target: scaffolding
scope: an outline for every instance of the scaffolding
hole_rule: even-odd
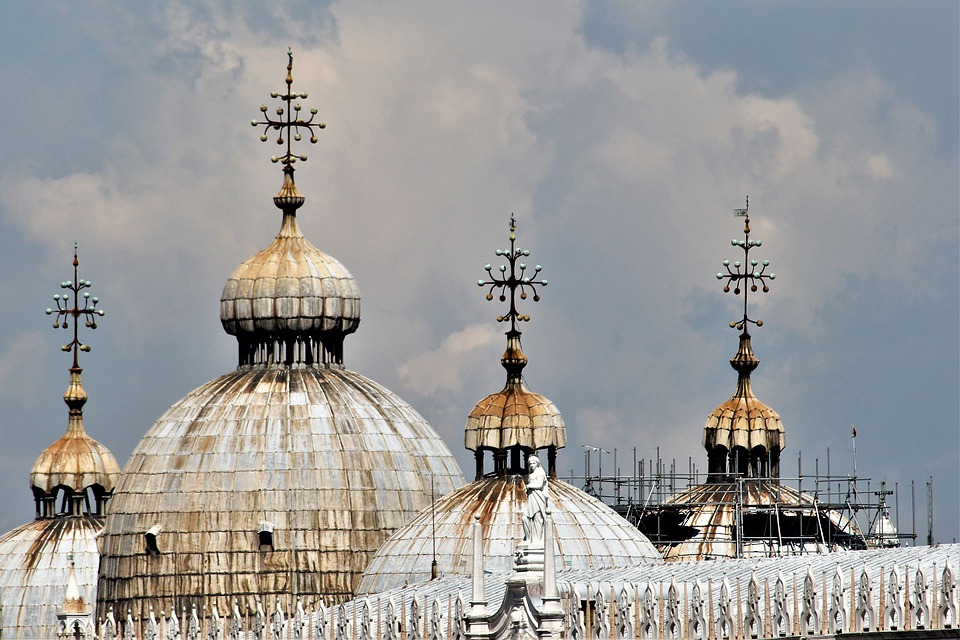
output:
[[[917,544],[915,482],[910,483],[910,527],[901,527],[899,482],[890,491],[885,482],[850,474],[831,474],[829,449],[823,474],[819,458],[815,460],[813,474],[804,474],[802,453],[797,456],[797,474],[792,477],[766,478],[748,477],[732,474],[719,481],[710,478],[688,457],[686,469],[678,468],[677,459],[663,460],[658,447],[654,458],[640,457],[635,447],[624,462],[621,452],[585,446],[583,475],[576,475],[572,469],[565,480],[606,503],[637,527],[663,550],[695,538],[701,531],[689,525],[690,516],[699,510],[727,508],[732,515],[732,523],[709,533],[715,538],[719,536],[732,544],[735,557],[812,553],[841,548],[855,549],[908,546]],[[622,473],[625,461],[630,472]]]

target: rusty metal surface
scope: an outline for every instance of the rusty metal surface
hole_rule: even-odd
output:
[[[74,577],[87,609],[92,611],[94,605],[98,557],[95,537],[103,526],[103,517],[83,516],[36,520],[16,528],[0,537],[0,636],[6,640],[52,638],[56,636],[57,614],[62,607],[66,591],[71,555],[75,563]]]
[[[363,575],[357,593],[375,593],[406,585],[414,585],[429,580],[435,539],[438,568],[443,575],[468,575],[470,570],[471,546],[471,525],[478,514],[483,532],[486,571],[507,573],[511,570],[517,543],[522,539],[521,521],[526,499],[523,480],[519,475],[501,478],[487,478],[473,482],[445,496],[397,532],[379,549]],[[660,555],[652,544],[633,526],[607,506],[579,489],[559,480],[550,480],[550,507],[553,516],[558,566],[584,569],[660,561]]]
[[[168,410],[146,434],[130,458],[111,503],[102,543],[98,602],[146,613],[150,603],[175,599],[177,607],[189,606],[193,598],[235,595],[253,605],[252,596],[293,592],[307,596],[326,596],[328,603],[350,595],[369,559],[391,533],[431,504],[431,477],[438,497],[463,485],[462,475],[448,448],[423,418],[395,394],[361,375],[337,366],[257,367],[224,375],[198,388]],[[273,551],[261,552],[257,535],[262,522],[273,524]],[[144,533],[156,524],[162,528],[156,539],[159,557],[146,555]]]

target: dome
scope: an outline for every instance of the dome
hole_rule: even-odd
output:
[[[424,582],[430,578],[434,543],[439,572],[443,575],[470,575],[472,551],[471,525],[479,514],[484,544],[484,566],[487,571],[507,573],[513,569],[516,548],[522,537],[521,520],[526,499],[522,476],[505,476],[475,481],[445,496],[392,536],[378,551],[364,573],[358,589],[358,594],[372,594],[409,584]],[[560,480],[550,479],[549,486],[558,568],[591,569],[660,561],[659,552],[640,531],[599,500]]]
[[[431,490],[440,496],[462,485],[462,475],[450,452],[433,429],[405,401],[366,377],[332,365],[289,367],[278,365],[234,371],[202,386],[171,407],[146,434],[132,454],[115,493],[102,540],[99,597],[101,610],[111,603],[117,611],[188,606],[182,597],[237,598],[291,593],[341,599],[351,595],[368,560],[390,534],[431,503]]]
[[[257,354],[257,350],[276,341],[285,346],[287,352],[281,357],[290,362],[294,357],[291,347],[295,345],[306,353],[301,357],[308,361],[330,361],[342,363],[342,344],[345,336],[356,331],[360,321],[360,295],[355,280],[343,264],[315,247],[303,236],[298,226],[294,212],[303,201],[293,182],[292,166],[285,174],[284,185],[274,202],[285,208],[281,228],[273,243],[240,265],[227,280],[222,293],[220,307],[221,321],[226,332],[237,337],[241,347],[241,364],[251,364],[259,358],[269,358],[274,355]],[[315,352],[320,345],[325,349],[323,354]],[[291,198],[290,194],[297,194],[298,199]]]
[[[520,347],[520,332],[509,332],[508,345],[501,361],[509,373],[504,389],[481,400],[469,414],[465,430],[465,445],[468,450],[501,449],[517,446],[532,450],[550,447],[563,448],[566,444],[566,430],[561,413],[554,403],[545,397],[526,388],[520,373],[528,360]]]
[[[779,477],[779,460],[786,443],[784,428],[778,413],[755,397],[751,387],[750,374],[760,364],[752,352],[750,335],[745,330],[740,337],[740,344],[737,354],[729,363],[739,373],[736,391],[731,398],[717,407],[708,417],[704,426],[702,442],[708,454],[708,472],[712,479],[720,480],[735,474],[752,477]]]
[[[110,493],[119,479],[120,469],[119,464],[108,448],[89,436],[84,430],[82,420],[82,408],[87,398],[81,383],[80,370],[72,370],[70,384],[64,398],[70,410],[68,429],[65,435],[55,442],[40,455],[34,464],[30,474],[30,483],[36,493],[54,495],[60,487],[75,493],[82,493],[94,486],[99,493]]]
[[[74,564],[75,585],[88,609],[94,603],[98,560],[96,537],[103,525],[103,517],[79,516],[36,520],[11,530],[0,538],[0,636],[6,640],[32,640],[55,637],[58,619],[66,596],[71,560]]]
[[[811,496],[777,481],[750,479],[739,483],[725,482],[700,484],[673,496],[656,510],[664,540],[660,547],[665,560],[700,560],[741,557],[767,557],[822,552],[841,547],[860,548],[864,547],[863,537],[855,523],[836,511],[826,509]],[[742,528],[738,552],[738,527]],[[655,528],[647,524],[647,531]]]

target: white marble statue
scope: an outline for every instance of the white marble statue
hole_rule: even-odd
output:
[[[523,544],[528,549],[544,549],[544,524],[549,496],[547,477],[538,457],[533,455],[528,458],[528,464],[530,472],[525,479],[525,483],[527,498],[523,522]]]

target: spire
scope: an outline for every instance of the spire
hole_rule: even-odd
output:
[[[88,291],[93,285],[90,281],[79,278],[77,245],[74,244],[73,279],[60,283],[66,293],[53,295],[57,307],[46,309],[46,315],[55,315],[54,329],[72,330],[72,340],[63,346],[61,350],[73,354],[69,385],[63,398],[68,408],[68,425],[66,434],[42,453],[31,470],[31,483],[37,504],[37,517],[53,517],[56,513],[57,492],[65,491],[60,513],[67,515],[81,515],[83,501],[89,514],[101,515],[103,503],[109,498],[120,471],[119,466],[111,452],[103,445],[87,435],[83,423],[83,408],[88,398],[82,384],[79,352],[90,352],[91,347],[79,340],[79,323],[92,330],[97,329],[96,317],[104,317],[104,310],[96,308],[100,300]],[[95,505],[90,504],[86,491],[92,490]]]
[[[272,201],[284,212],[281,227],[273,243],[240,265],[228,279],[221,296],[221,322],[226,332],[238,338],[239,366],[307,366],[320,365],[343,366],[343,338],[357,330],[360,320],[360,297],[357,285],[346,267],[308,242],[297,226],[296,212],[306,201],[294,182],[294,163],[307,160],[307,155],[294,153],[293,144],[308,136],[311,143],[317,143],[316,133],[326,125],[317,119],[317,108],[310,108],[308,117],[303,117],[303,108],[298,100],[307,98],[307,92],[293,92],[293,56],[289,49],[285,92],[271,92],[271,97],[280,101],[274,116],[268,115],[268,107],[261,104],[262,119],[253,119],[251,125],[262,128],[261,141],[266,142],[275,131],[275,142],[284,148],[284,154],[270,158],[283,166],[283,185]]]
[[[301,142],[304,131],[310,135],[309,141],[314,144],[318,141],[315,130],[325,129],[326,124],[320,120],[314,121],[318,112],[317,108],[311,108],[309,119],[305,120],[301,117],[302,105],[296,100],[308,98],[308,94],[304,92],[297,93],[292,91],[293,53],[289,48],[286,82],[286,91],[282,94],[276,91],[270,93],[271,98],[280,100],[282,105],[276,108],[277,120],[268,116],[268,108],[265,104],[260,107],[264,120],[251,120],[251,126],[264,128],[260,140],[265,143],[270,137],[267,132],[271,130],[277,131],[276,143],[281,146],[285,145],[285,153],[280,156],[272,156],[271,162],[283,164],[284,181],[280,191],[274,198],[275,205],[283,211],[285,215],[295,215],[296,209],[303,205],[305,198],[297,189],[294,180],[294,163],[298,160],[306,162],[307,154],[293,154],[292,142]]]
[[[509,302],[507,313],[497,316],[497,322],[510,322],[510,327],[506,333],[507,345],[500,362],[508,374],[503,391],[489,396],[476,405],[468,418],[465,437],[466,447],[476,452],[478,479],[483,476],[482,462],[483,450],[492,450],[495,454],[495,474],[520,473],[523,467],[520,458],[521,451],[529,454],[541,448],[548,448],[548,469],[551,476],[555,475],[555,450],[566,445],[565,426],[559,411],[552,402],[540,395],[529,391],[523,383],[522,372],[528,361],[521,348],[519,323],[530,321],[530,316],[519,312],[518,299],[525,302],[532,293],[533,303],[540,300],[538,287],[547,286],[548,281],[537,278],[543,267],[535,264],[532,275],[528,275],[528,265],[523,261],[531,252],[516,245],[516,218],[511,214],[510,225],[509,250],[497,249],[494,254],[505,259],[506,263],[499,266],[499,275],[495,275],[492,264],[485,265],[487,280],[478,280],[479,287],[488,287],[487,300],[493,300],[496,290],[500,302]],[[508,450],[514,452],[508,468],[506,459]]]
[[[743,249],[743,260],[723,260],[726,273],[716,273],[717,280],[725,281],[723,291],[728,294],[732,289],[735,296],[743,295],[743,313],[741,319],[730,322],[730,327],[741,331],[738,350],[730,364],[738,374],[737,388],[732,398],[720,406],[708,417],[704,430],[703,443],[708,453],[708,471],[710,480],[719,481],[736,474],[754,477],[779,477],[779,455],[785,443],[783,430],[779,415],[756,398],[751,388],[750,375],[760,364],[753,352],[748,325],[763,326],[763,321],[749,317],[748,293],[769,292],[768,282],[776,278],[775,274],[766,272],[770,261],[751,258],[750,250],[762,246],[761,241],[750,239],[749,197],[745,209],[735,209],[735,216],[744,218],[744,239],[731,239],[731,245]]]

